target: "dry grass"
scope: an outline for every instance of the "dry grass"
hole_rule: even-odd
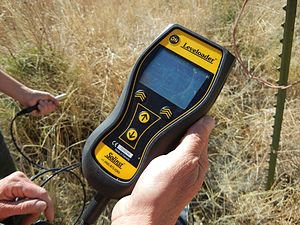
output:
[[[241,5],[242,0],[215,0],[169,1],[150,0],[137,1],[65,0],[21,0],[2,0],[0,4],[0,63],[4,69],[31,87],[46,90],[56,94],[67,91],[71,93],[58,112],[41,119],[24,119],[17,122],[18,139],[25,143],[46,147],[48,165],[59,166],[80,160],[80,155],[85,139],[98,124],[105,119],[113,108],[128,74],[137,57],[142,51],[167,24],[176,22],[184,25],[232,50],[232,26]],[[193,201],[193,213],[196,220],[195,224],[242,224],[300,224],[299,208],[300,196],[299,180],[300,166],[300,93],[299,85],[288,90],[276,176],[276,182],[271,191],[265,191],[265,181],[267,173],[269,145],[271,140],[276,90],[267,88],[245,76],[237,65],[233,70],[218,100],[210,112],[218,121],[210,141],[210,170],[207,176],[205,186]],[[282,51],[279,41],[282,36],[281,24],[284,18],[283,1],[265,1],[251,0],[248,5],[239,25],[238,44],[242,56],[249,69],[257,76],[272,82],[278,79],[276,68],[279,64],[278,54]],[[69,224],[78,211],[81,197],[78,184],[71,175],[58,177],[49,187],[57,200],[58,209],[56,224]],[[290,73],[290,81],[299,80],[299,35],[300,29],[298,16],[296,22],[293,56]],[[5,128],[17,107],[9,98],[2,96],[0,100],[1,107],[0,114],[1,127],[8,134]],[[20,169],[26,171],[30,175],[35,172],[18,154],[14,153]],[[38,148],[29,148],[28,153],[31,157],[42,160],[45,154]],[[109,224],[108,216],[104,216],[98,224]]]

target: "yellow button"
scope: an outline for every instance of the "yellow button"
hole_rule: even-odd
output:
[[[138,135],[137,131],[133,128],[131,128],[127,131],[126,136],[129,141],[133,141],[137,139]]]
[[[150,116],[148,112],[144,111],[142,111],[141,113],[140,111],[139,117],[139,121],[142,123],[146,123],[150,120]]]

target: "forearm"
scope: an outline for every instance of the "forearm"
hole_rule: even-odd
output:
[[[6,74],[2,71],[0,69],[0,91],[9,96],[13,98],[18,101],[21,101],[21,99],[24,95],[28,89],[27,87],[13,78]]]

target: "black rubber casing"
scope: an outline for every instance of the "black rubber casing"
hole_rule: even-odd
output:
[[[195,33],[179,25],[175,24],[168,27],[145,51],[137,61],[129,77],[116,106],[108,118],[94,130],[92,134],[88,138],[83,150],[82,159],[82,167],[83,173],[90,185],[105,197],[118,199],[126,195],[130,194],[141,173],[150,162],[151,160],[160,155],[167,153],[175,148],[187,129],[194,123],[206,114],[214,103],[218,96],[226,80],[235,59],[231,53],[222,47]],[[106,171],[101,168],[94,158],[93,153],[98,143],[119,121],[128,103],[128,98],[132,87],[136,69],[142,61],[144,56],[165,37],[175,29],[180,29],[189,34],[196,37],[222,51],[222,59],[215,79],[212,85],[219,88],[212,88],[203,100],[202,103],[189,113],[167,128],[156,137],[149,146],[148,149],[155,149],[155,151],[147,150],[142,162],[137,172],[131,180],[127,181],[121,181],[109,175]]]

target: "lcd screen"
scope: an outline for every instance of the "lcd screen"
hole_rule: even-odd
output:
[[[160,46],[150,62],[146,66],[140,79],[140,83],[141,83],[169,101],[181,108],[186,109],[189,104],[197,93],[206,80],[211,78],[212,74],[202,68],[171,51],[161,46]]]

